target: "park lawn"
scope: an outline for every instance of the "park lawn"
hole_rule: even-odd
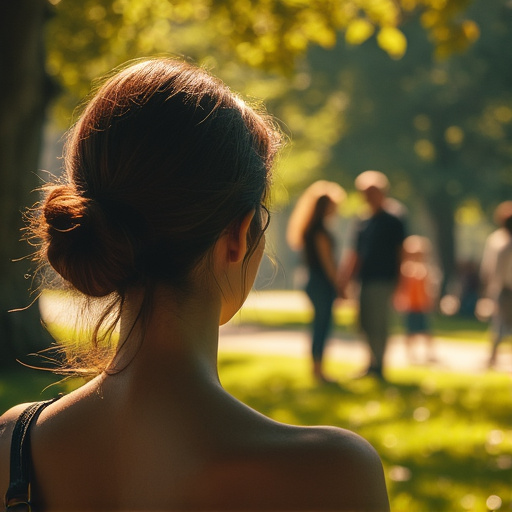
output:
[[[329,375],[340,375],[339,385],[317,385],[311,380],[308,362],[305,358],[221,351],[219,358],[219,371],[224,387],[242,401],[274,419],[300,425],[327,424],[350,429],[360,434],[373,444],[382,457],[393,511],[465,511],[510,510],[512,506],[512,383],[509,375],[491,372],[475,375],[450,373],[426,368],[390,369],[388,384],[368,378],[354,379],[355,367],[335,361],[328,361]],[[51,386],[59,378],[47,372],[22,368],[0,376],[0,408],[4,410],[15,403],[46,398],[68,390],[81,383],[77,380]]]

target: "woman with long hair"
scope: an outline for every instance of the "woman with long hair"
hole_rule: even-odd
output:
[[[320,382],[327,383],[332,382],[325,374],[323,368],[323,358],[325,346],[332,326],[333,304],[337,296],[337,265],[335,253],[335,238],[326,225],[326,220],[335,215],[339,204],[345,197],[345,192],[337,183],[321,180],[314,183],[306,189],[299,199],[290,217],[287,233],[288,243],[293,250],[302,250],[309,277],[305,290],[312,304],[314,312],[312,327],[311,353],[314,377]]]

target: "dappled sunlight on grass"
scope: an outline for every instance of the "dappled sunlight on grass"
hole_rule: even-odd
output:
[[[389,381],[384,383],[368,378],[354,379],[356,368],[334,362],[329,362],[329,375],[338,375],[339,385],[317,385],[310,376],[308,362],[300,358],[222,353],[220,363],[220,374],[224,386],[241,400],[274,419],[300,425],[329,424],[353,430],[369,440],[381,454],[385,468],[393,511],[450,511],[457,510],[488,511],[488,497],[498,496],[504,509],[512,508],[512,416],[512,382],[507,374],[487,373],[476,375],[451,373],[424,369],[394,369],[389,371]]]

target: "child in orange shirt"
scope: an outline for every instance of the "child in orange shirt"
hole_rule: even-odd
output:
[[[416,235],[412,235],[404,239],[399,282],[394,298],[394,306],[397,311],[404,314],[404,319],[406,332],[405,341],[410,361],[414,360],[413,345],[418,338],[424,338],[426,346],[426,358],[430,363],[435,361],[433,342],[430,324],[430,314],[434,306],[434,281],[431,270],[427,264],[427,258],[430,251],[430,243],[427,238]]]

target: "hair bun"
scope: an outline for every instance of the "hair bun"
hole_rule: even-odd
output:
[[[43,209],[43,214],[48,227],[52,230],[63,233],[71,231],[83,224],[84,216],[84,211],[86,207],[84,199],[76,194],[76,192],[66,185],[53,186],[49,191]]]
[[[47,195],[42,208],[43,217],[40,221],[43,241],[49,263],[62,277],[85,295],[100,297],[107,295],[119,289],[134,277],[136,256],[132,239],[128,231],[112,219],[112,215],[107,215],[100,203],[91,198],[83,197],[68,185],[60,185],[47,188]]]

